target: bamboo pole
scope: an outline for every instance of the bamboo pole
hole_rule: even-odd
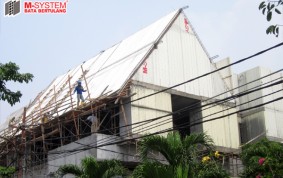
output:
[[[42,115],[41,106],[41,102],[39,98],[39,102],[40,114],[40,118],[41,124],[40,124],[42,136],[43,146],[43,150],[45,154],[47,152],[45,142],[45,137],[44,133],[45,135],[44,131],[45,133],[44,126],[44,119]]]
[[[120,104],[123,115],[124,120],[126,125],[127,125],[126,130],[127,128],[128,137],[130,137],[130,131],[128,127],[128,123],[125,112],[124,106],[122,100],[120,100]]]
[[[77,137],[79,140],[79,131],[78,130],[76,121],[75,116],[73,105],[72,102],[73,104],[72,94],[72,90],[70,80],[70,76],[68,75],[69,90],[69,93],[71,101],[72,112],[74,124],[75,126]]]
[[[90,98],[90,94],[87,82],[85,75],[85,72],[82,65],[81,66],[82,74],[86,85],[88,96],[89,100]]]
[[[54,94],[54,98],[56,106],[55,107],[57,116],[58,126],[60,137],[60,141],[62,147],[63,145],[62,134],[61,125],[59,119],[59,115],[57,106],[56,102],[57,104],[57,94],[55,88],[55,84],[53,87]]]

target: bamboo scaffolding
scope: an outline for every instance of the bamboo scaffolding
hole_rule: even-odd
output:
[[[73,104],[71,105],[73,118],[76,131],[77,137],[79,140],[79,130],[78,130],[76,121],[74,111]],[[72,90],[70,80],[71,79],[69,75],[68,77],[69,89],[69,93],[71,101],[71,103],[73,103],[72,98]]]
[[[45,132],[44,128],[44,124],[40,124],[42,125],[40,126],[41,128],[42,138],[43,146],[43,150],[45,154],[47,152],[45,143],[45,139],[44,132]],[[41,114],[40,118],[43,119],[42,114],[42,112],[40,112],[40,116]],[[41,102],[39,99],[40,105],[40,109],[41,107]]]
[[[61,125],[59,120],[59,116],[58,109],[57,105],[55,106],[57,117],[57,121],[60,137],[60,138],[62,138],[62,134]],[[54,93],[55,97],[54,95],[55,103],[57,103],[57,93],[54,91],[56,91],[55,88],[55,84],[53,87]],[[60,140],[61,146],[63,146],[63,142],[62,139],[61,139]]]

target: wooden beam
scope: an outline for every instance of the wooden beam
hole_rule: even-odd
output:
[[[56,129],[50,132],[45,134],[44,137],[47,138],[50,136],[59,132],[59,130],[57,127]],[[39,141],[43,139],[43,136],[39,136],[41,137],[38,137],[30,141],[31,142],[35,142]]]
[[[126,125],[127,125],[126,130],[127,128],[128,137],[130,137],[130,131],[128,127],[128,122],[126,116],[124,107],[123,102],[124,101],[120,100],[120,104],[123,115],[124,120]]]
[[[104,117],[97,128],[98,131],[100,128],[100,127],[105,120],[110,111],[104,116]]]

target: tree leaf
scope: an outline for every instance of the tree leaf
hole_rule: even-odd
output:
[[[275,26],[273,26],[272,31],[273,34],[275,34],[275,28],[276,30]]]
[[[275,6],[273,3],[270,8],[271,11]]]
[[[269,2],[267,8],[269,12],[270,10],[270,4]]]
[[[276,36],[277,38],[279,34],[279,27],[276,27],[276,32],[275,30]]]
[[[272,25],[268,27],[266,31],[266,35],[267,34],[271,33],[273,26]]]
[[[277,14],[281,14],[281,12],[276,8],[275,7],[275,11]]]
[[[264,16],[265,12],[266,8],[265,7],[262,11],[262,12]]]
[[[270,12],[272,11],[268,12],[267,17],[267,21],[270,21],[272,18],[272,12]]]
[[[259,10],[263,8],[265,4],[265,1],[264,1],[262,2],[261,2],[259,6]]]

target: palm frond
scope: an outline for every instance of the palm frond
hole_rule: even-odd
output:
[[[97,177],[106,178],[110,178],[114,176],[118,176],[125,175],[126,169],[122,166],[120,162],[116,160],[104,160],[99,162],[99,171]]]
[[[85,157],[85,158],[81,160],[81,164],[84,174],[90,176],[88,177],[92,177],[96,176],[97,173],[99,168],[98,164],[95,158],[91,157]]]
[[[188,178],[189,174],[189,166],[187,165],[179,165],[176,167],[175,176],[177,178]]]
[[[182,142],[181,137],[179,133],[180,132],[170,132],[168,133],[166,138],[171,147],[176,150],[176,149],[180,149],[178,148],[182,147]]]
[[[57,175],[58,173],[59,177],[62,177],[67,174],[72,174],[76,176],[77,177],[79,177],[83,175],[83,171],[77,166],[75,165],[70,164],[66,165],[60,166],[58,170],[57,171]]]
[[[183,141],[183,147],[186,149],[190,149],[195,148],[195,147],[200,145],[204,146],[208,149],[212,149],[213,147],[213,141],[211,137],[204,133],[198,133],[196,134],[192,134],[188,136],[185,137]]]
[[[133,172],[132,177],[135,178],[173,178],[174,176],[174,172],[172,166],[168,165],[164,165],[158,162],[152,162],[146,161],[144,162],[136,167],[136,168]]]
[[[139,149],[142,159],[145,160],[147,159],[148,152],[151,151],[156,151],[161,153],[167,160],[171,165],[176,163],[175,158],[176,153],[172,148],[167,139],[159,135],[152,135],[154,136],[145,137],[140,143]]]

